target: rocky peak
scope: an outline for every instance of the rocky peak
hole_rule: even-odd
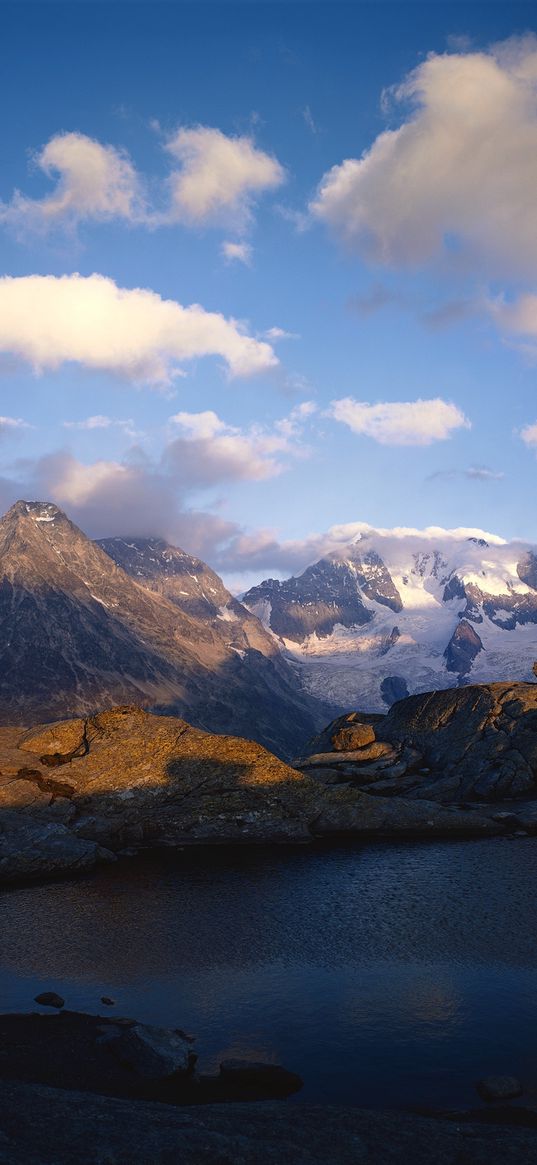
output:
[[[160,538],[116,537],[101,540],[97,543],[118,565],[145,588],[164,596],[187,613],[195,617],[213,619],[219,616],[224,608],[230,605],[232,610],[234,601],[217,574],[203,561]]]
[[[294,673],[258,620],[233,599],[219,578],[205,564],[158,539],[107,539],[122,550],[114,562],[103,546],[93,542],[56,507],[48,503],[20,501],[0,522],[0,724],[30,723],[39,709],[41,720],[88,714],[112,704],[134,704],[184,715],[197,725],[218,732],[233,730],[266,743],[277,754],[294,752],[297,730],[304,738],[326,713],[326,706],[304,693]]]
[[[444,653],[446,661],[447,671],[458,673],[461,677],[468,674],[476,657],[483,649],[483,644],[476,630],[463,618],[457,625]]]

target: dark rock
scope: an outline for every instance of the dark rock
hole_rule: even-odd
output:
[[[101,996],[101,1001],[104,1005],[109,1006],[114,1006],[115,1004],[115,1000],[107,996]]]
[[[160,1081],[172,1076],[191,1072],[196,1058],[185,1040],[175,1031],[150,1025],[136,1024],[124,1028],[107,1041],[110,1050],[122,1064],[126,1065],[141,1079],[151,1081]]]
[[[380,687],[381,694],[384,702],[389,706],[398,701],[407,697],[409,694],[407,683],[403,677],[395,675],[387,677],[382,680]]]
[[[243,1091],[250,1088],[257,1092],[262,1091],[273,1097],[283,1097],[294,1093],[302,1088],[304,1082],[297,1074],[289,1071],[281,1066],[268,1063],[229,1059],[220,1064],[220,1075],[225,1087]]]
[[[447,670],[463,676],[469,672],[476,657],[483,649],[483,644],[478,634],[467,620],[461,619],[454,632],[444,653]]]
[[[523,1089],[520,1083],[515,1077],[505,1076],[490,1076],[478,1082],[476,1087],[479,1094],[485,1101],[500,1101],[513,1099],[522,1095]]]
[[[65,1000],[58,994],[51,991],[47,991],[41,993],[35,997],[35,1001],[41,1005],[60,1009],[65,1006]]]

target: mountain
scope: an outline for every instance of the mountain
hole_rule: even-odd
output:
[[[175,549],[151,540],[138,546],[133,574],[116,564],[103,547],[89,540],[57,507],[49,503],[18,501],[0,522],[0,724],[17,724],[88,714],[116,704],[136,704],[185,716],[198,727],[252,737],[283,756],[296,752],[297,733],[303,740],[326,716],[326,710],[303,691],[293,669],[258,622],[230,596],[219,579],[205,565]],[[133,567],[134,540],[118,540],[126,566]],[[168,581],[158,564],[173,563]]]
[[[403,532],[397,535],[370,529],[352,544],[308,567],[300,576],[281,581],[269,579],[248,591],[242,600],[272,634],[286,656],[300,665],[303,683],[311,693],[342,707],[358,707],[365,711],[384,711],[392,702],[409,694],[479,682],[532,679],[532,665],[537,656],[537,551],[525,544],[473,537],[423,535]]]

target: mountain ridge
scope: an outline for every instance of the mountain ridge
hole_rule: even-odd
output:
[[[251,643],[245,634],[242,648],[235,645],[227,627],[240,620],[231,608],[228,619],[203,618],[139,583],[51,503],[17,501],[0,522],[0,724],[22,724],[44,715],[52,719],[91,713],[99,708],[131,703],[186,716],[200,727],[254,737],[277,753],[289,756],[296,746],[296,733],[306,738],[312,724],[321,722],[327,710],[301,690],[290,667],[252,614],[244,611],[244,622],[251,630]]]
[[[360,707],[365,711],[385,711],[392,691],[420,692],[473,682],[530,679],[537,652],[537,552],[530,544],[412,532],[395,534],[370,529],[356,541],[326,555],[297,576],[284,581],[268,579],[247,591],[242,600],[274,636],[284,653],[299,665],[303,682],[310,692],[341,705]]]

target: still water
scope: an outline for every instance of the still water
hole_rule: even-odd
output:
[[[367,846],[344,844],[327,848],[192,852],[181,855],[107,867],[83,880],[8,891],[0,897],[0,1010],[31,1010],[34,995],[45,988],[61,992],[70,1008],[102,1013],[101,994],[113,996],[118,1013],[196,1033],[201,1070],[210,1070],[228,1056],[279,1061],[302,1075],[306,1086],[294,1100],[338,1102],[371,1106],[475,1103],[474,1081],[484,1074],[507,1073],[537,1084],[537,838]]]

